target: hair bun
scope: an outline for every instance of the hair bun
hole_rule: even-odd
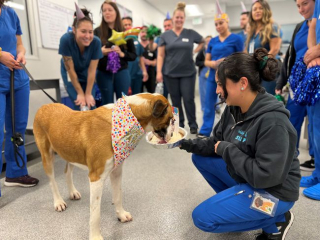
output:
[[[185,9],[186,5],[186,3],[184,2],[178,2],[176,9],[183,10]]]
[[[256,60],[260,74],[263,79],[267,81],[274,81],[280,69],[279,68],[279,64],[277,60],[269,55],[267,50],[264,48],[260,48],[256,49],[253,55],[253,58]]]

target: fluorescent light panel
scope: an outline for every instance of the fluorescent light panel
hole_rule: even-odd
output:
[[[20,10],[25,10],[25,6],[21,4],[16,3],[9,1],[10,2],[5,2],[4,4],[10,7]]]
[[[187,6],[186,4],[186,10],[185,8],[187,16],[200,16],[204,15],[199,6],[199,5],[188,4]]]

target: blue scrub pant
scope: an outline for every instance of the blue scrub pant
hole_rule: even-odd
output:
[[[299,144],[301,132],[301,128],[305,117],[307,114],[307,106],[303,105],[296,104],[291,98],[289,94],[288,101],[286,107],[290,112],[290,121],[296,130],[297,132],[297,148],[299,151]],[[310,134],[308,134],[309,136],[309,155],[313,157],[314,156],[313,149],[313,139],[310,138]],[[313,124],[309,122],[308,129],[312,128],[311,127],[310,124]]]
[[[12,133],[11,101],[10,94],[10,90],[5,90],[0,88],[0,139],[1,147],[3,142],[4,134],[4,125],[6,130],[5,143],[5,154],[4,154],[6,161],[6,176],[10,178],[14,178],[22,176],[29,174],[28,173],[26,165],[22,169],[18,167],[15,160],[14,149],[13,145],[11,141]],[[21,133],[25,140],[25,133],[28,121],[29,105],[29,97],[30,93],[29,80],[28,83],[17,89],[15,89],[15,131]],[[24,162],[26,163],[26,156],[25,149],[24,145],[17,148],[22,157]],[[0,174],[2,171],[2,153],[0,153]],[[19,164],[22,165],[22,160],[18,157]]]
[[[193,163],[217,194],[203,202],[194,209],[192,216],[195,226],[204,231],[216,233],[249,231],[251,230],[262,229],[268,233],[276,233],[278,230],[275,223],[285,221],[284,213],[291,209],[295,202],[286,202],[279,200],[278,206],[274,218],[254,210],[250,209],[255,189],[248,184],[239,184],[227,173],[226,164],[222,158],[205,157],[194,154],[192,156]]]
[[[127,94],[131,83],[130,75],[128,69],[123,69],[114,74],[110,72],[103,72],[97,69],[97,73],[96,78],[97,84],[101,92],[102,101],[102,105],[108,104],[114,102],[114,91],[116,94],[116,99],[117,99],[122,97],[122,93]]]
[[[75,101],[77,98],[77,93],[74,87],[71,82],[68,81],[67,73],[61,66],[61,75],[67,92],[71,100],[72,104],[72,105],[71,109],[79,111],[80,110],[80,106],[79,105],[75,105]],[[85,92],[87,84],[87,82],[79,82],[80,85],[83,91]],[[95,96],[95,88],[93,85],[92,91],[92,95]],[[90,109],[94,109],[96,107],[94,107]]]
[[[205,135],[206,136],[210,136],[211,132],[212,132],[215,118],[215,106],[217,99],[216,89],[217,85],[215,81],[213,81],[207,80],[206,87],[205,103],[205,107],[203,117],[203,124],[199,132],[199,134]]]
[[[140,93],[141,93],[142,85],[142,81],[143,77],[140,75],[136,75],[138,76],[131,76],[131,85],[132,95],[134,95]]]
[[[313,106],[307,106],[308,114],[309,125],[308,132],[310,136],[311,139],[313,139],[313,147],[315,163],[315,169],[312,174],[313,176],[319,180],[320,180],[320,101],[319,101]]]
[[[164,75],[163,78],[166,85],[172,101],[173,106],[179,108],[179,126],[184,128],[184,112],[183,112],[181,99],[183,99],[184,105],[186,112],[189,127],[198,129],[198,126],[196,122],[195,95],[195,86],[196,74],[189,77],[174,78]]]
[[[206,87],[207,82],[207,78],[205,76],[208,70],[208,67],[203,67],[201,70],[199,77],[199,91],[200,97],[201,109],[203,113],[205,109],[205,101],[206,91],[207,85]]]

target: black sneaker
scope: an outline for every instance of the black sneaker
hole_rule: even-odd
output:
[[[190,128],[190,133],[193,134],[197,134],[198,133],[197,128],[193,127]]]
[[[36,186],[39,182],[39,180],[28,175],[25,175],[20,177],[14,178],[10,178],[6,177],[4,184],[5,186],[12,187],[18,186],[23,187],[31,187]]]
[[[292,212],[289,211],[285,213],[285,222],[281,222],[277,223],[276,224],[279,231],[278,233],[267,233],[263,231],[263,232],[256,237],[256,240],[284,240],[288,232],[288,231],[292,224],[294,219],[294,216]]]
[[[315,168],[315,163],[314,158],[310,158],[312,159],[304,162],[304,163],[300,165],[300,169],[306,171],[313,171]]]
[[[198,133],[197,136],[197,138],[203,139],[208,137],[207,136],[200,133]]]

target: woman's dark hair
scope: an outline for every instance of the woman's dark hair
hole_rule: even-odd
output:
[[[4,2],[7,2],[9,0],[0,0],[0,7],[1,9],[4,4]]]
[[[82,8],[81,10],[83,13],[85,17],[81,19],[78,20],[76,15],[76,11],[74,14],[74,20],[72,26],[76,28],[78,28],[79,24],[82,22],[87,21],[91,22],[92,26],[93,25],[92,14],[90,11],[85,8]]]
[[[114,25],[114,30],[118,32],[122,32],[124,30],[120,14],[119,10],[115,2],[112,2],[108,0],[105,0],[101,6],[101,13],[103,12],[103,8],[104,4],[108,4],[114,9],[116,13],[116,17]],[[104,19],[103,13],[102,15],[102,19],[101,23],[99,27],[101,32],[101,36],[100,37],[102,44],[106,44],[108,39],[109,31],[112,31],[112,29],[110,29],[107,23]]]
[[[241,77],[245,77],[248,79],[251,90],[255,92],[265,92],[264,88],[261,87],[261,79],[264,79],[266,81],[274,81],[279,71],[278,61],[270,55],[268,55],[268,51],[264,48],[259,48],[255,50],[253,55],[241,52],[235,53],[229,56],[222,61],[218,67],[217,71],[217,75],[219,82],[222,86],[224,93],[224,98],[226,99],[228,95],[226,88],[226,82],[227,78],[231,80],[235,83],[239,82]]]

